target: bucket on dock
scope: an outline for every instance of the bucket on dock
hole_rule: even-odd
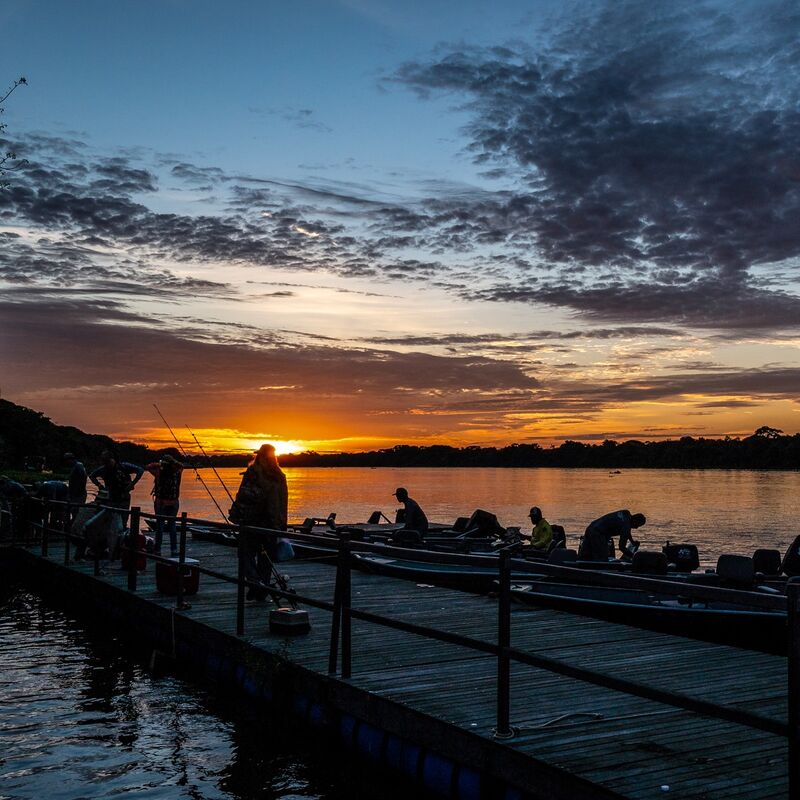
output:
[[[156,584],[158,592],[168,595],[178,595],[178,573],[180,562],[179,558],[171,558],[164,562],[156,562]],[[183,595],[193,595],[198,592],[200,575],[199,568],[199,560],[186,557],[184,561],[183,584]]]
[[[269,615],[269,627],[271,633],[290,636],[307,634],[311,629],[308,611],[289,607],[282,607],[275,609],[271,609]]]

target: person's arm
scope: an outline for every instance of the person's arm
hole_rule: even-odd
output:
[[[160,469],[160,464],[157,462],[153,462],[146,465],[144,469],[146,471],[154,476],[157,476]]]
[[[131,489],[136,486],[136,485],[144,474],[144,469],[137,465],[128,462],[124,462],[120,465],[130,474],[134,474],[135,476],[131,482]]]
[[[637,544],[632,537],[630,520],[625,520],[621,525],[621,529],[619,539],[619,549],[621,553],[625,552],[627,548],[628,542]]]
[[[88,479],[99,488],[102,488],[102,484],[98,481],[98,477],[101,477],[103,471],[103,467],[101,466],[96,468],[88,475]]]

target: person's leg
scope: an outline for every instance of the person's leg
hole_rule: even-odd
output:
[[[163,520],[157,516],[154,547],[154,552],[156,555],[160,555],[162,546],[163,536],[164,520]],[[156,515],[161,515],[163,512],[162,504],[158,499],[154,499],[154,511]]]
[[[179,509],[178,503],[170,504],[168,512],[170,516],[169,520],[167,521],[170,540],[171,556],[178,556],[176,521],[177,514]]]

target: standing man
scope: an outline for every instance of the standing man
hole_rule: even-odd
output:
[[[87,472],[83,463],[79,461],[73,453],[68,452],[64,454],[64,461],[70,470],[68,478],[68,501],[71,506],[82,506],[86,503],[87,495]],[[72,508],[72,517],[77,513],[77,508]]]
[[[406,488],[398,487],[393,495],[404,505],[404,530],[413,530],[423,535],[427,534],[429,526],[428,519],[418,503],[410,497]]]
[[[172,557],[178,556],[176,525],[176,519],[179,509],[180,486],[184,465],[180,463],[169,454],[165,454],[159,461],[148,465],[144,468],[155,477],[154,484],[151,493],[154,499],[154,511],[158,516],[156,525],[155,546],[155,554],[160,555],[165,524],[166,525],[170,540],[170,553]],[[161,516],[165,516],[169,519],[163,520]]]
[[[102,465],[94,470],[89,475],[89,480],[99,488],[105,488],[109,495],[109,505],[119,510],[122,518],[123,527],[127,527],[128,512],[131,500],[131,492],[144,473],[143,467],[126,462],[122,462],[117,459],[116,454],[109,450],[105,450],[101,454]]]
[[[613,556],[613,537],[619,536],[619,549],[623,554],[626,550],[629,543],[638,548],[639,542],[633,539],[631,531],[639,528],[647,522],[644,515],[640,513],[631,514],[628,510],[620,510],[605,515],[595,520],[587,527],[579,549],[579,556],[580,560],[607,561]]]

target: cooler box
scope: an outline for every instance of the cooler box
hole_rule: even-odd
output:
[[[178,589],[178,571],[180,562],[178,558],[171,558],[166,562],[156,562],[156,579],[157,589],[160,593],[170,595],[177,595]],[[184,595],[192,595],[198,593],[200,576],[199,567],[199,561],[191,558],[185,558],[184,563],[183,588]]]

